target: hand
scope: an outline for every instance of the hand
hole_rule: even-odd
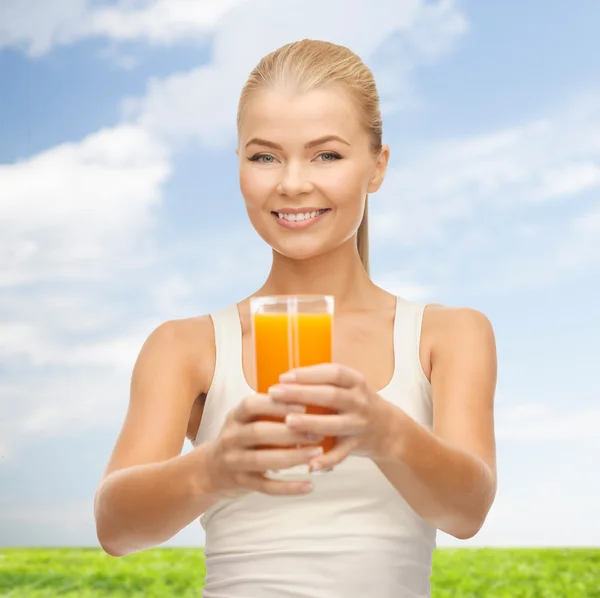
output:
[[[292,430],[282,422],[256,421],[257,417],[266,416],[284,418],[291,413],[305,411],[304,407],[292,404],[275,403],[269,396],[262,394],[253,394],[243,399],[237,407],[231,410],[217,439],[211,443],[207,465],[212,492],[229,497],[236,496],[253,491],[274,495],[307,494],[312,488],[312,483],[271,480],[263,475],[265,471],[283,469],[298,465],[309,463],[311,459],[323,452],[319,447],[313,446],[324,438]],[[266,445],[283,447],[267,449],[254,448]],[[300,448],[282,448],[297,445],[305,445]]]
[[[311,469],[330,469],[351,454],[376,458],[381,454],[389,417],[390,404],[369,387],[361,373],[348,367],[333,363],[327,363],[292,370],[280,377],[280,383],[269,390],[269,396],[277,403],[284,404],[319,405],[333,410],[337,414],[318,415],[291,413],[286,417],[286,423],[290,430],[324,436],[336,436],[337,440],[334,448],[321,457],[311,460]]]

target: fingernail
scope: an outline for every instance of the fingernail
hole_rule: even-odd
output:
[[[316,472],[321,470],[322,469],[322,465],[319,463],[311,463],[310,466],[310,471],[312,472]]]
[[[312,491],[313,489],[313,483],[311,482],[309,482],[302,485],[302,491],[307,492],[307,493]]]
[[[312,441],[321,441],[325,438],[323,436],[311,434],[307,434],[306,436],[307,440]]]
[[[274,386],[270,387],[268,391],[268,395],[272,398],[279,398],[283,396],[284,395],[284,391],[280,387]]]
[[[311,458],[319,456],[323,454],[323,448],[320,446],[310,450],[308,453]]]
[[[279,377],[279,381],[283,383],[287,382],[291,382],[295,381],[296,377],[295,373],[291,372],[287,372],[285,373],[280,375]]]
[[[299,413],[305,413],[306,411],[306,407],[301,405],[289,405],[288,408],[289,411]]]

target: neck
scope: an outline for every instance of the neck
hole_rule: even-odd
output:
[[[356,238],[351,238],[348,242],[329,253],[302,260],[294,260],[273,251],[273,262],[268,278],[256,295],[326,294],[334,297],[337,308],[354,309],[364,305],[378,288],[371,280],[363,266],[356,245]]]

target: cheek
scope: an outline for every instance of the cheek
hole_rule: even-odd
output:
[[[349,164],[347,168],[341,168],[337,169],[334,176],[330,176],[322,181],[322,187],[337,207],[344,209],[350,207],[361,200],[366,193],[366,187],[363,173]]]
[[[268,195],[269,184],[267,178],[264,174],[252,169],[241,169],[239,175],[240,190],[248,207],[255,208],[261,207],[264,203]]]

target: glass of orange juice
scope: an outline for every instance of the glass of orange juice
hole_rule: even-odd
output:
[[[280,375],[294,368],[332,362],[334,300],[332,296],[324,295],[281,295],[256,297],[250,298],[250,305],[254,351],[254,363],[257,388],[257,392],[266,394],[271,386],[278,384]],[[275,472],[266,472],[269,477],[279,479],[302,479],[323,471],[312,472],[307,464]],[[306,405],[307,414],[329,414],[333,412],[327,408],[315,405]],[[325,452],[330,451],[336,440],[332,437],[326,437],[320,444]],[[283,421],[283,419],[265,416],[260,420]],[[259,448],[282,448],[263,446]]]

